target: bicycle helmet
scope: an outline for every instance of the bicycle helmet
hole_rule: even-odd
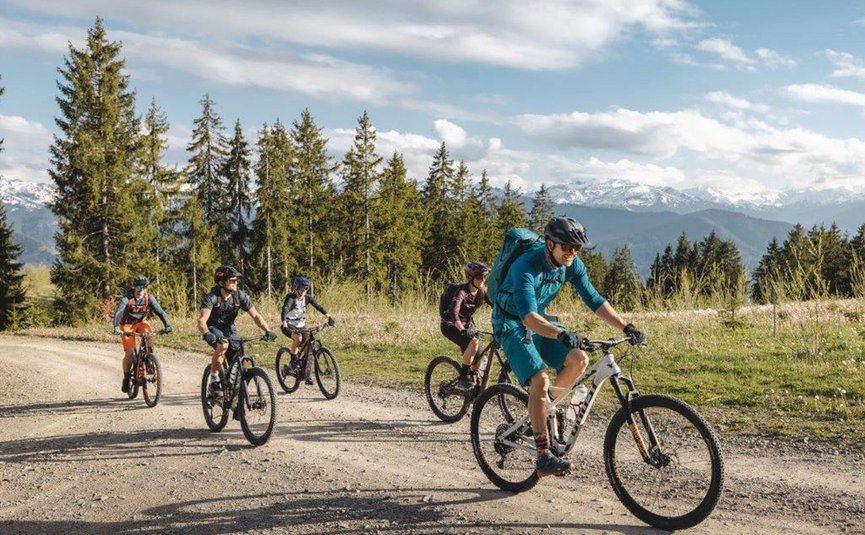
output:
[[[569,217],[560,216],[552,218],[545,227],[544,232],[544,237],[555,243],[562,244],[569,244],[577,246],[582,249],[590,249],[595,246],[589,241],[584,226],[574,219]]]
[[[296,276],[292,281],[292,287],[298,290],[305,290],[310,288],[311,284],[309,280],[305,277],[301,276]]]
[[[231,266],[220,266],[215,270],[214,275],[214,280],[217,285],[231,278],[238,278],[242,277],[242,273],[233,267]]]
[[[464,271],[466,278],[470,280],[483,275],[490,271],[488,267],[484,264],[480,262],[471,261],[465,265]]]
[[[134,277],[133,283],[133,287],[147,287],[149,283],[148,278],[142,275],[138,275]]]

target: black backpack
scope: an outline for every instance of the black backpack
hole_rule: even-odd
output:
[[[439,306],[440,317],[444,318],[454,297],[459,290],[464,287],[464,283],[450,283],[441,296]]]

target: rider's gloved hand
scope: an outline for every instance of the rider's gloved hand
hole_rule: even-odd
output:
[[[113,329],[112,334],[116,335],[120,335],[121,333],[120,329],[119,328],[115,326]]]
[[[637,329],[632,323],[628,323],[623,330],[624,334],[629,337],[629,344],[634,345],[644,344],[646,341],[646,333]]]
[[[478,335],[478,331],[472,328],[467,328],[463,330],[464,337],[465,336],[469,338],[476,338]]]
[[[557,340],[561,342],[565,347],[572,349],[577,349],[581,347],[582,340],[581,336],[575,333],[566,330],[562,330],[557,336]]]
[[[165,334],[170,334],[174,331],[173,326],[169,325],[168,325],[163,329]]]
[[[207,331],[203,336],[203,340],[207,342],[208,344],[213,345],[214,345],[220,342],[220,337],[219,337],[215,334],[213,332]]]
[[[277,339],[277,335],[272,331],[268,330],[264,335],[264,339],[268,341],[272,341]]]
[[[333,317],[328,317],[328,321],[327,322],[328,326],[332,326],[331,327],[335,325],[335,321]]]

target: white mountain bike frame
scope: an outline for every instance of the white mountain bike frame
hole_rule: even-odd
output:
[[[552,402],[547,397],[546,406],[548,415],[547,424],[551,448],[555,454],[560,456],[571,451],[587,418],[599,389],[607,380],[612,378],[612,384],[617,396],[623,405],[628,405],[633,396],[640,395],[630,377],[621,376],[621,371],[610,348],[629,339],[624,338],[619,340],[589,341],[588,345],[603,348],[604,353],[602,358],[588,368]],[[586,398],[579,406],[575,422],[570,432],[570,436],[565,440],[559,434],[558,427],[549,424],[555,420],[549,416],[563,410],[558,407],[568,404],[574,389],[591,378],[591,383]],[[501,444],[512,448],[524,450],[534,455],[536,450],[534,446],[516,442],[509,439],[515,433],[522,433],[531,427],[530,417],[526,416],[513,424],[500,435]],[[648,447],[629,416],[628,423],[643,457],[648,458]],[[623,393],[619,381],[624,382],[628,387],[628,393]],[[653,444],[656,438],[650,437]]]

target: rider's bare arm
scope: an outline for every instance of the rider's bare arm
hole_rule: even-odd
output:
[[[536,312],[529,312],[523,319],[523,323],[526,328],[546,338],[555,339],[562,330],[551,323],[541,315]]]
[[[596,315],[613,327],[620,331],[624,329],[627,324],[609,303],[607,301],[596,310]]]
[[[253,305],[248,312],[257,326],[261,329],[266,332],[270,330],[269,326],[261,314],[257,310]]]
[[[203,307],[200,311],[200,315],[198,321],[198,330],[202,335],[208,332],[207,324],[211,311],[212,310]]]

